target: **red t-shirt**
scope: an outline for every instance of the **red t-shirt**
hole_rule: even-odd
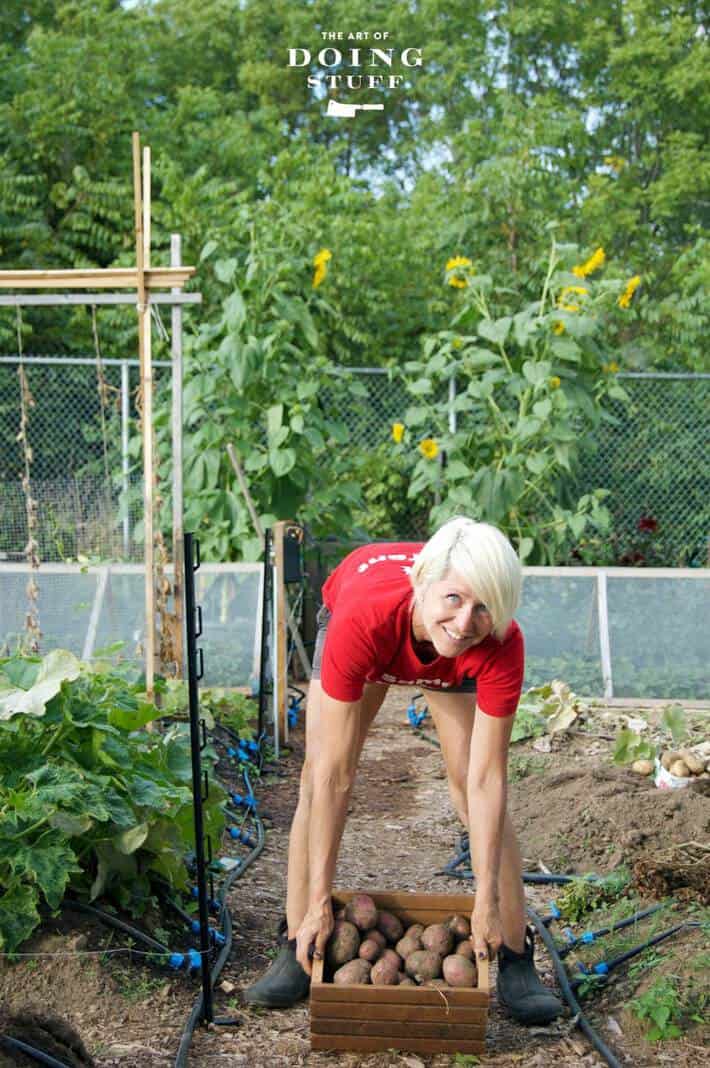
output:
[[[369,545],[353,551],[338,566],[323,585],[323,602],[331,613],[322,657],[321,680],[325,693],[338,700],[352,702],[361,698],[365,682],[420,686],[445,690],[474,678],[476,682],[476,702],[485,714],[500,717],[516,712],[521,691],[524,669],[524,649],[522,632],[513,620],[502,642],[491,635],[453,659],[441,656],[427,663],[420,660],[413,646],[411,630],[412,590],[410,575],[414,559],[425,543],[406,542]]]

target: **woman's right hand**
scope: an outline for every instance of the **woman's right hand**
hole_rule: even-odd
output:
[[[329,898],[311,904],[296,934],[296,953],[297,959],[306,973],[310,976],[312,972],[311,956],[317,959],[322,959],[325,953],[326,944],[334,928],[334,921],[331,898]]]

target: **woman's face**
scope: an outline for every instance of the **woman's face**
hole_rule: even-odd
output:
[[[432,642],[438,655],[453,658],[481,642],[493,632],[493,620],[485,605],[461,575],[452,570],[444,579],[415,592],[415,604],[412,617],[412,626],[415,640]]]

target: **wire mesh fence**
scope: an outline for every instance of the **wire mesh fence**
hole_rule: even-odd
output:
[[[135,405],[139,371],[133,362],[104,359],[100,376],[94,359],[49,361],[27,356],[23,363],[33,404],[28,414],[28,437],[31,448],[31,495],[37,502],[39,557],[47,562],[85,557],[107,560],[139,560],[142,555],[142,497],[138,419]],[[710,465],[706,462],[710,421],[710,375],[620,375],[631,398],[630,405],[615,404],[615,423],[602,423],[589,449],[582,454],[577,487],[580,494],[602,487],[609,491],[607,503],[613,517],[613,539],[606,557],[589,563],[658,566],[706,565],[710,530]],[[365,508],[373,512],[369,526],[381,538],[423,539],[428,533],[428,509],[406,496],[406,477],[387,500],[383,478],[397,476],[382,465],[393,423],[401,421],[410,402],[403,380],[380,369],[352,369],[368,393],[337,413],[350,431],[353,472],[370,487]],[[0,559],[21,561],[28,540],[26,496],[21,485],[23,458],[19,439],[20,399],[17,358],[1,357],[0,362]],[[157,365],[155,373],[157,396],[170,388],[170,365]],[[383,482],[383,496],[380,504],[378,485]],[[392,496],[400,503],[392,510]]]
[[[27,436],[29,445],[30,495],[36,503],[37,524],[35,533],[40,561],[58,561],[83,557],[107,560],[140,560],[142,556],[142,481],[140,471],[139,415],[136,405],[140,377],[136,361],[103,360],[99,370],[95,360],[29,356],[22,361],[28,388]],[[22,443],[18,438],[20,419],[20,389],[17,358],[0,358],[0,559],[15,561],[23,559],[28,539],[27,497],[20,478],[25,462]],[[170,388],[169,365],[157,364],[154,373],[157,394]]]

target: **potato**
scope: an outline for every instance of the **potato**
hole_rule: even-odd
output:
[[[336,920],[333,932],[326,946],[326,959],[332,968],[337,968],[357,957],[360,944],[360,936],[356,927],[345,920]]]
[[[404,973],[400,972],[398,986],[414,987],[418,986],[415,980],[408,976]]]
[[[372,898],[365,894],[357,894],[345,905],[345,919],[356,926],[360,931],[364,932],[377,926],[378,910]]]
[[[398,985],[399,981],[399,969],[391,960],[382,958],[373,965],[370,975],[370,979],[373,985]]]
[[[451,930],[456,940],[467,938],[470,936],[470,923],[468,919],[459,915],[453,915],[444,921],[446,926]]]
[[[459,955],[465,959],[472,961],[475,959],[475,951],[470,939],[460,941],[453,952],[457,955]]]
[[[408,975],[419,982],[424,982],[441,976],[442,959],[440,955],[430,950],[418,950],[411,954],[405,961],[405,970]]]
[[[632,771],[637,774],[644,776],[650,775],[654,770],[654,764],[652,761],[644,759],[639,759],[632,763]]]
[[[476,968],[472,961],[468,960],[457,952],[445,957],[442,966],[443,977],[451,987],[476,987]]]
[[[382,956],[383,948],[379,943],[373,939],[368,938],[363,940],[360,945],[358,952],[358,957],[373,963],[377,961]]]
[[[452,952],[454,945],[454,936],[449,927],[445,924],[434,924],[425,928],[421,936],[421,941],[424,948],[433,951],[443,958]]]
[[[687,765],[684,760],[677,758],[669,767],[670,774],[680,778],[686,778],[690,776],[690,772]]]
[[[369,940],[375,941],[384,950],[387,946],[387,941],[384,935],[380,931],[375,928],[363,933],[362,941]]]
[[[661,757],[661,764],[665,770],[670,771],[670,767],[671,763],[678,759],[679,754],[670,750],[663,753]]]
[[[395,947],[396,951],[401,958],[405,959],[414,952],[423,948],[421,941],[418,937],[412,937],[406,935],[397,942]]]
[[[382,910],[379,913],[377,921],[377,928],[386,938],[393,945],[401,939],[404,933],[404,927],[399,918],[390,912]]]
[[[333,979],[333,983],[337,985],[364,984],[369,983],[372,966],[370,962],[360,959],[350,961],[339,968],[334,974]]]
[[[384,961],[389,961],[397,970],[401,970],[403,966],[403,958],[395,950],[388,948],[384,950],[380,959]]]
[[[702,774],[704,770],[704,765],[703,760],[693,753],[685,749],[680,751],[679,756],[685,763],[691,774],[696,775]]]
[[[443,979],[439,978],[428,980],[421,984],[423,987],[432,988],[439,988],[437,989],[449,988],[449,984]]]
[[[414,924],[405,930],[404,935],[405,938],[413,937],[420,938],[425,928],[423,924]]]

